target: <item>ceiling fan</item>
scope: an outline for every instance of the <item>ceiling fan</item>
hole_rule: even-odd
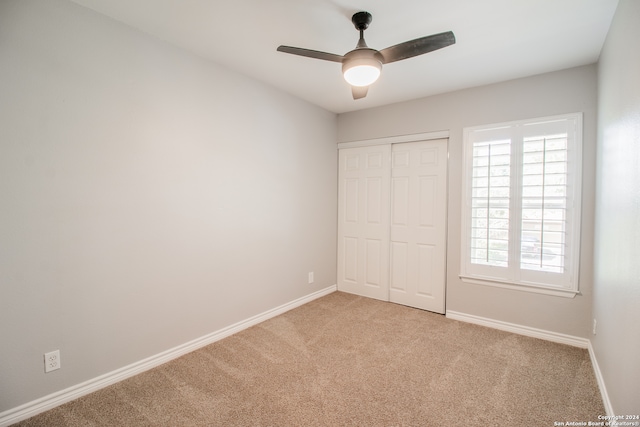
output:
[[[367,95],[368,87],[377,80],[382,69],[382,65],[424,54],[454,44],[455,40],[454,33],[450,31],[419,38],[388,47],[379,51],[368,47],[362,35],[372,21],[372,14],[363,11],[355,13],[352,17],[352,22],[360,34],[359,40],[355,49],[343,55],[339,55],[307,49],[282,45],[278,47],[277,51],[306,57],[342,63],[342,70],[345,79],[352,87],[353,100],[363,98]]]

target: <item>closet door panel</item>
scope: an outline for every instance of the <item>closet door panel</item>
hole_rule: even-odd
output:
[[[338,254],[338,290],[383,300],[388,300],[389,267],[389,210],[390,178],[389,160],[391,149],[390,145],[341,149],[339,155]]]
[[[391,196],[392,220],[390,226],[390,244],[392,248],[403,248],[402,260],[393,253],[390,273],[392,280],[389,297],[390,301],[414,307],[441,313],[445,312],[446,260],[447,140],[438,140],[396,144],[392,147]],[[400,278],[404,281],[401,287]]]

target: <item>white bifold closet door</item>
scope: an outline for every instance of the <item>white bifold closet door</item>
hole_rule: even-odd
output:
[[[447,148],[447,139],[341,149],[339,159],[338,289],[344,291],[441,313],[445,313],[446,259]]]
[[[391,164],[391,207],[390,230],[390,278],[389,301],[440,313],[445,313],[446,255],[447,152],[447,141],[439,140],[397,144],[393,145]]]
[[[339,150],[339,198],[338,207],[339,211],[338,270],[338,288],[347,292],[387,301],[389,297],[389,214],[390,174],[389,165],[391,145],[343,149]]]

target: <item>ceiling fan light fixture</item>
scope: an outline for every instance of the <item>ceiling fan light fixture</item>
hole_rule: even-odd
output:
[[[382,66],[381,62],[374,58],[355,58],[343,63],[343,71],[344,79],[352,86],[360,87],[372,85],[380,76]]]
[[[351,85],[353,100],[364,98],[368,91],[368,86],[374,83],[381,74],[382,65],[410,58],[449,46],[456,42],[453,32],[449,31],[419,38],[394,45],[381,50],[372,49],[367,46],[364,37],[364,32],[372,21],[372,17],[370,13],[363,11],[355,13],[352,17],[352,22],[360,35],[356,48],[344,55],[340,55],[308,49],[282,45],[277,48],[278,51],[295,55],[328,61],[342,63],[342,70],[345,80]]]
[[[346,81],[352,86],[368,86],[376,81],[380,76],[380,72],[382,69],[382,63],[375,58],[371,57],[372,58],[354,58],[344,62],[342,65],[342,72]]]

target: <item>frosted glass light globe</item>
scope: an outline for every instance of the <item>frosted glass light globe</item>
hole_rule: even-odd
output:
[[[381,67],[377,67],[373,65],[366,65],[356,65],[345,70],[344,75],[345,80],[351,85],[361,87],[370,85],[376,81],[380,75],[381,71]]]

